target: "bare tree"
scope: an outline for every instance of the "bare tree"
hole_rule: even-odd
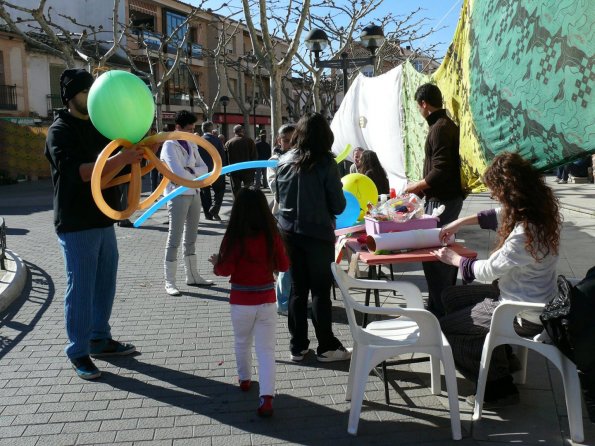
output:
[[[0,17],[4,20],[11,31],[21,37],[26,43],[47,53],[62,59],[69,68],[75,68],[77,57],[85,61],[89,69],[104,66],[108,60],[116,51],[120,47],[124,33],[118,22],[118,15],[120,0],[113,0],[113,9],[111,39],[102,39],[99,35],[105,33],[102,27],[79,23],[75,18],[63,13],[55,13],[53,6],[46,7],[47,0],[40,0],[37,8],[29,8],[6,1],[0,0]],[[79,28],[81,32],[75,32],[57,23],[54,19],[54,14],[66,20],[75,28]],[[111,45],[106,51],[99,51],[100,42]],[[88,54],[90,46],[95,49],[93,56]]]
[[[282,89],[283,77],[290,67],[299,45],[302,32],[308,15],[310,11],[310,0],[287,0],[282,4],[277,0],[242,0],[243,9],[251,40],[254,53],[262,68],[269,72],[270,80],[270,92],[272,128],[276,129],[282,124]],[[289,43],[286,51],[277,51],[278,38],[286,38]],[[286,11],[285,15],[281,17],[272,16],[272,11]],[[261,31],[258,31],[252,17],[257,17]],[[269,28],[269,19],[275,19],[273,28]],[[262,39],[262,43],[258,41],[260,36]]]
[[[348,4],[334,0],[324,0],[322,4],[312,7],[309,22],[310,28],[323,28],[329,37],[330,53],[337,57],[343,53],[362,57],[370,54],[354,38],[368,23],[375,22],[383,28],[386,39],[376,51],[375,64],[372,71],[379,73],[398,65],[414,54],[424,53],[433,58],[434,45],[415,51],[404,51],[400,44],[406,44],[411,48],[414,44],[424,41],[434,30],[424,28],[428,18],[420,17],[421,7],[402,16],[391,13],[381,15],[378,10],[385,0],[359,0]],[[334,108],[334,102],[338,92],[342,90],[342,84],[338,79],[337,70],[333,71],[331,76],[322,83],[324,69],[316,67],[311,54],[302,46],[296,56],[300,62],[312,75],[312,88],[314,96],[314,106],[316,111],[329,110]],[[349,78],[352,79],[360,73],[360,67],[350,66]]]
[[[136,53],[130,44],[124,49],[134,71],[148,81],[155,100],[156,108],[156,126],[158,131],[163,129],[162,115],[162,109],[164,93],[167,83],[181,68],[181,63],[188,60],[188,47],[191,31],[190,24],[201,10],[205,0],[202,0],[199,6],[191,7],[184,20],[175,27],[168,35],[163,34],[156,48],[149,44],[145,36],[145,29],[132,30],[128,25],[126,33],[130,41],[136,41],[142,54]],[[138,62],[147,62],[148,71],[141,69]],[[204,99],[202,104],[206,106]]]
[[[198,104],[207,120],[211,120],[221,95],[221,87],[223,75],[227,73],[227,67],[230,62],[226,53],[226,49],[233,39],[241,25],[241,21],[233,21],[232,17],[238,13],[233,13],[226,16],[213,15],[217,20],[213,23],[208,24],[215,30],[217,36],[217,45],[212,49],[206,48],[204,51],[211,65],[217,81],[215,94],[207,104],[207,99],[201,94],[198,81],[194,73],[188,68],[189,74],[198,93],[196,97]]]

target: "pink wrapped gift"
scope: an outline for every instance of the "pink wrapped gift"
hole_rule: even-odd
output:
[[[367,234],[378,234],[392,232],[397,232],[420,229],[432,229],[438,227],[439,218],[424,214],[421,218],[411,219],[405,222],[387,221],[380,221],[368,216],[365,217],[365,227]]]

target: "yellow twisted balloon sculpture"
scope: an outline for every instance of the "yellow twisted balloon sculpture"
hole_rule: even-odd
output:
[[[136,210],[148,208],[163,192],[169,181],[179,185],[191,188],[201,188],[209,186],[215,182],[220,176],[222,167],[222,160],[216,148],[202,137],[186,132],[175,131],[173,132],[161,133],[145,138],[137,144],[144,149],[143,158],[150,162],[141,169],[140,162],[131,164],[131,173],[117,177],[118,171],[102,177],[107,160],[116,149],[123,147],[125,151],[134,145],[126,139],[116,139],[110,142],[100,153],[93,170],[91,180],[91,187],[92,195],[99,209],[107,216],[115,220],[128,219]],[[201,181],[185,179],[173,173],[154,153],[149,147],[168,140],[184,140],[192,142],[205,149],[212,158],[214,166],[212,171],[208,177]],[[122,211],[113,210],[103,198],[102,189],[126,183],[130,183],[128,194],[128,207]],[[141,201],[141,177],[150,172],[154,167],[163,175],[163,179],[156,189],[145,199]]]

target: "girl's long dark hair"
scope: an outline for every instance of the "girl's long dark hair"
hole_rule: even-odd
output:
[[[358,169],[360,173],[364,174],[368,171],[373,171],[374,173],[384,175],[382,176],[387,177],[386,171],[382,166],[377,155],[374,151],[370,150],[364,150],[361,156],[360,167]]]
[[[330,153],[332,145],[334,141],[334,136],[326,118],[322,115],[318,113],[304,115],[298,122],[295,131],[293,134],[291,144],[297,154],[294,164],[298,170],[302,169],[307,170]]]
[[[230,219],[219,250],[219,260],[223,261],[230,255],[236,255],[240,256],[244,255],[245,248],[244,243],[247,238],[255,237],[261,234],[265,236],[267,250],[268,260],[273,271],[277,270],[278,264],[278,260],[275,254],[275,239],[281,240],[279,234],[276,223],[269,208],[265,195],[259,190],[252,188],[241,188],[235,198],[231,213]],[[234,248],[239,249],[236,252]]]
[[[484,184],[489,187],[494,197],[502,204],[501,224],[498,230],[499,239],[496,249],[500,249],[518,222],[523,225],[526,237],[525,248],[536,261],[542,260],[546,255],[558,255],[562,220],[559,210],[559,203],[552,190],[545,183],[544,177],[532,166],[530,162],[522,158],[519,154],[507,152],[496,156],[483,175]]]

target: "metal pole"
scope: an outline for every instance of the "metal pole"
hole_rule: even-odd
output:
[[[343,78],[343,82],[344,98],[346,94],[349,87],[348,80],[348,55],[345,51],[341,55],[342,62]]]
[[[254,140],[256,140],[257,136],[257,131],[256,114],[256,110],[257,106],[256,99],[254,99],[253,112],[253,120],[254,136]]]

